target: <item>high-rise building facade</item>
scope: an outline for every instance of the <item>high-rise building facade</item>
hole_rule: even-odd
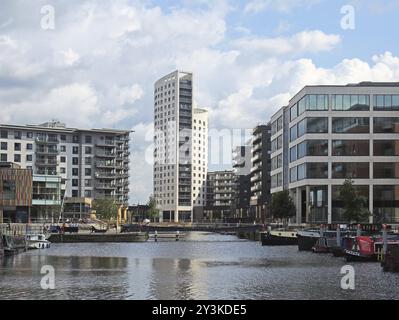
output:
[[[95,199],[107,197],[115,199],[117,203],[127,206],[129,198],[129,142],[130,131],[103,129],[87,130],[83,129],[69,128],[58,122],[51,122],[40,125],[29,125],[25,126],[13,125],[0,125],[0,162],[13,162],[19,164],[24,169],[30,169],[34,176],[40,176],[44,185],[58,182],[50,177],[59,177],[61,182],[61,194],[69,198],[85,197]],[[41,190],[34,188],[34,195]]]
[[[259,125],[253,129],[252,146],[252,157],[251,180],[251,199],[250,203],[251,207],[251,216],[254,220],[261,221],[265,221],[267,218],[267,209],[270,202],[270,189],[271,181],[270,183],[271,160],[270,158],[271,148],[270,138],[271,134],[271,127],[269,123],[268,125]]]
[[[297,211],[296,222],[301,223],[345,223],[343,204],[340,200],[340,189],[346,179],[352,179],[358,194],[366,199],[371,216],[369,222],[380,223],[399,223],[399,83],[380,83],[365,82],[343,86],[307,86],[294,96],[288,105],[277,112],[272,118],[272,193],[288,189],[296,204]]]
[[[193,74],[184,72],[176,71],[163,77],[155,83],[154,99],[154,195],[157,207],[160,211],[160,221],[193,221],[195,212],[203,209],[206,191],[206,179],[208,160],[208,114],[206,110],[193,108]]]
[[[236,187],[234,207],[234,218],[241,219],[241,220],[250,218],[250,205],[251,191],[250,193],[251,185],[251,170],[252,166],[251,157],[252,159],[251,145],[245,146],[240,146],[233,149],[232,158],[233,166],[233,170],[235,174],[235,179]]]
[[[233,217],[232,212],[234,207],[236,190],[237,187],[236,182],[236,176],[234,170],[230,170],[226,171],[220,171],[208,172],[207,179],[207,197],[205,212],[205,216],[210,220],[225,220]]]

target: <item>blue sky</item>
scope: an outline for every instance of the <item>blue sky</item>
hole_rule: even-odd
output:
[[[250,0],[246,1],[212,0],[151,1],[147,0],[38,0],[34,1],[14,0],[2,0],[0,4],[0,123],[40,123],[55,118],[77,127],[132,129],[136,131],[132,140],[132,165],[131,202],[145,202],[152,191],[152,167],[147,158],[152,149],[151,142],[153,123],[153,83],[164,74],[179,69],[195,72],[195,101],[198,106],[208,108],[210,112],[210,127],[216,129],[249,129],[259,123],[267,122],[273,113],[288,102],[289,98],[307,84],[343,84],[362,81],[399,81],[399,59],[397,35],[399,15],[399,0],[359,0],[355,1],[307,0]],[[341,7],[351,4],[355,11],[356,24],[354,30],[342,30],[341,25]],[[50,4],[54,10],[55,28],[47,31],[40,25],[43,18],[42,7]],[[226,169],[229,165],[215,165]]]

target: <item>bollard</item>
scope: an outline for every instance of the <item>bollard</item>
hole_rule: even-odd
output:
[[[337,228],[337,235],[336,233],[337,241],[337,246],[340,247],[341,247],[341,232],[340,225],[338,225]]]
[[[159,241],[158,240],[158,234],[156,230],[155,232],[155,236],[154,234],[155,238],[155,242]]]
[[[385,225],[383,225],[383,255],[385,256],[387,254],[388,248],[388,241],[387,226]]]
[[[320,237],[323,237],[324,235],[324,226],[322,225],[320,225]]]
[[[360,224],[358,224],[357,229],[357,237],[360,237],[362,234],[362,228]]]
[[[179,231],[177,231],[176,234],[176,241],[179,241]]]

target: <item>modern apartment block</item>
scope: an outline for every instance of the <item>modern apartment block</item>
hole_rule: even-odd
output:
[[[268,205],[270,202],[270,191],[271,183],[270,179],[271,165],[271,160],[270,156],[271,150],[271,124],[266,125],[259,125],[253,129],[252,146],[252,157],[251,180],[251,199],[250,203],[251,207],[251,216],[258,221],[264,221],[268,218],[267,211]]]
[[[19,164],[24,169],[31,169],[34,175],[45,177],[38,179],[38,185],[32,192],[39,192],[38,197],[42,197],[48,190],[56,188],[57,176],[61,181],[61,194],[69,198],[90,198],[94,199],[108,197],[115,199],[120,205],[128,206],[129,180],[129,139],[130,131],[102,129],[84,130],[86,129],[67,128],[64,124],[57,122],[50,122],[39,125],[0,125],[0,162],[13,162]]]
[[[251,172],[252,164],[251,160],[252,156],[251,147],[250,145],[246,146],[240,146],[233,149],[232,158],[233,166],[233,170],[235,174],[235,178],[236,188],[234,206],[234,213],[233,211],[234,218],[244,220],[250,218],[250,205],[251,191],[250,193],[251,185]]]
[[[369,210],[373,216],[370,222],[379,223],[399,223],[399,83],[380,83],[365,82],[343,86],[308,86],[304,88],[291,99],[288,105],[277,112],[272,118],[272,193],[288,189],[297,206],[296,222],[301,223],[336,223],[345,222],[343,216],[343,204],[339,197],[340,188],[347,177],[352,179],[359,195],[364,196],[368,201]]]
[[[231,214],[234,207],[236,190],[236,176],[234,170],[228,171],[222,171],[208,172],[207,179],[207,193],[205,213],[205,217],[210,220],[224,220],[233,216]]]
[[[163,77],[155,83],[154,98],[154,195],[157,207],[160,211],[160,221],[194,221],[194,215],[202,215],[206,194],[206,179],[208,163],[208,112],[203,109],[193,108],[193,74],[184,72],[176,71]]]

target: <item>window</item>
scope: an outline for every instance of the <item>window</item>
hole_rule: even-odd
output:
[[[33,150],[33,144],[29,143],[26,145],[26,150]]]
[[[283,135],[280,135],[280,136],[272,141],[271,146],[271,151],[272,153],[277,151],[281,149],[283,146]]]
[[[297,156],[297,146],[294,146],[294,147],[290,149],[290,161],[291,163],[296,161],[298,159]]]
[[[85,190],[85,192],[84,193],[86,198],[91,198],[92,196],[92,191],[90,190]]]
[[[92,172],[91,168],[85,168],[85,176],[91,176]]]
[[[79,147],[75,146],[72,148],[72,153],[75,154],[79,154]]]
[[[306,178],[306,164],[302,164],[297,167],[297,179],[298,181],[302,180]]]
[[[85,153],[88,154],[92,154],[92,147],[85,147]]]
[[[307,155],[306,148],[306,142],[304,142],[300,143],[297,147],[297,159],[300,159],[306,156]]]
[[[308,118],[306,119],[307,123],[306,131],[308,134],[323,133],[328,133],[328,118]]]
[[[60,171],[61,174],[65,174],[66,172],[66,168],[62,167],[61,166]]]
[[[14,143],[14,150],[17,151],[21,151],[21,143]]]
[[[66,141],[66,135],[61,135],[60,137],[61,141]]]
[[[0,162],[7,162],[8,161],[7,158],[7,154],[0,154]]]
[[[369,163],[333,163],[332,168],[332,178],[335,179],[346,179],[350,178],[355,179],[369,179],[370,175],[369,174],[369,167],[370,167]]]
[[[79,171],[78,168],[72,168],[72,175],[74,176],[78,176],[79,175]]]
[[[370,131],[370,119],[368,118],[333,118],[332,125],[333,123],[333,133],[341,133],[356,134],[369,133]]]
[[[271,162],[272,162],[271,169],[273,171],[278,169],[282,167],[282,154],[279,155],[273,158]]]
[[[395,111],[399,110],[399,95],[375,95],[374,98],[374,110],[379,111]]]
[[[65,145],[61,145],[60,147],[60,151],[62,152],[66,152],[66,146]]]
[[[4,130],[1,130],[0,133],[0,138],[4,139],[8,139],[8,131]]]
[[[283,117],[282,115],[279,119],[278,117],[277,124],[277,131],[279,131],[283,129]]]
[[[72,190],[72,197],[78,197],[78,190]]]
[[[87,144],[91,144],[92,142],[92,136],[85,136],[85,143]]]
[[[79,158],[77,157],[73,157],[72,160],[72,164],[75,165],[79,165]]]
[[[327,179],[328,177],[328,163],[306,163],[306,178],[309,179]]]
[[[86,157],[85,160],[85,165],[91,165],[92,163],[92,158],[90,157]]]
[[[28,162],[32,162],[33,160],[33,155],[26,155],[26,161]]]
[[[370,109],[370,96],[368,95],[333,95],[332,98],[332,109],[335,111],[369,111]]]
[[[72,140],[74,144],[75,143],[79,143],[80,141],[79,136],[74,135]]]
[[[299,116],[305,112],[306,111],[328,111],[328,95],[307,95],[301,99],[298,104],[298,109],[297,116]]]
[[[7,142],[1,142],[1,150],[7,150],[8,149],[8,145]]]
[[[290,171],[290,182],[293,183],[297,181],[297,167],[293,167],[295,168],[291,168]]]
[[[28,139],[32,139],[33,137],[33,132],[27,132],[27,137]]]
[[[374,133],[399,133],[399,118],[374,118]]]
[[[335,140],[334,142],[333,140],[332,151],[332,155],[335,156],[369,156],[370,154],[370,144],[368,140]]]
[[[374,156],[399,156],[399,141],[397,140],[374,140]]]
[[[84,180],[85,186],[86,187],[91,187],[92,185],[92,180],[90,179],[86,179]]]
[[[61,158],[60,156],[60,161],[61,163],[65,163],[66,161],[66,157],[62,156]]]
[[[374,179],[399,179],[399,163],[395,162],[387,163],[376,163],[375,161],[374,166]]]
[[[14,162],[19,163],[21,162],[21,155],[19,154],[15,154],[14,157]]]
[[[298,107],[296,103],[292,108],[291,106],[290,113],[290,121],[291,121],[295,120],[298,116]]]
[[[15,131],[14,134],[14,139],[16,139],[21,140],[22,136],[22,133],[19,131]]]
[[[78,179],[72,179],[72,186],[74,187],[78,187],[79,186],[78,181]]]
[[[292,142],[296,140],[297,138],[297,125],[293,126],[290,130],[290,142]]]
[[[16,182],[11,180],[3,180],[2,183],[3,187],[2,198],[5,200],[15,200],[16,198]]]

